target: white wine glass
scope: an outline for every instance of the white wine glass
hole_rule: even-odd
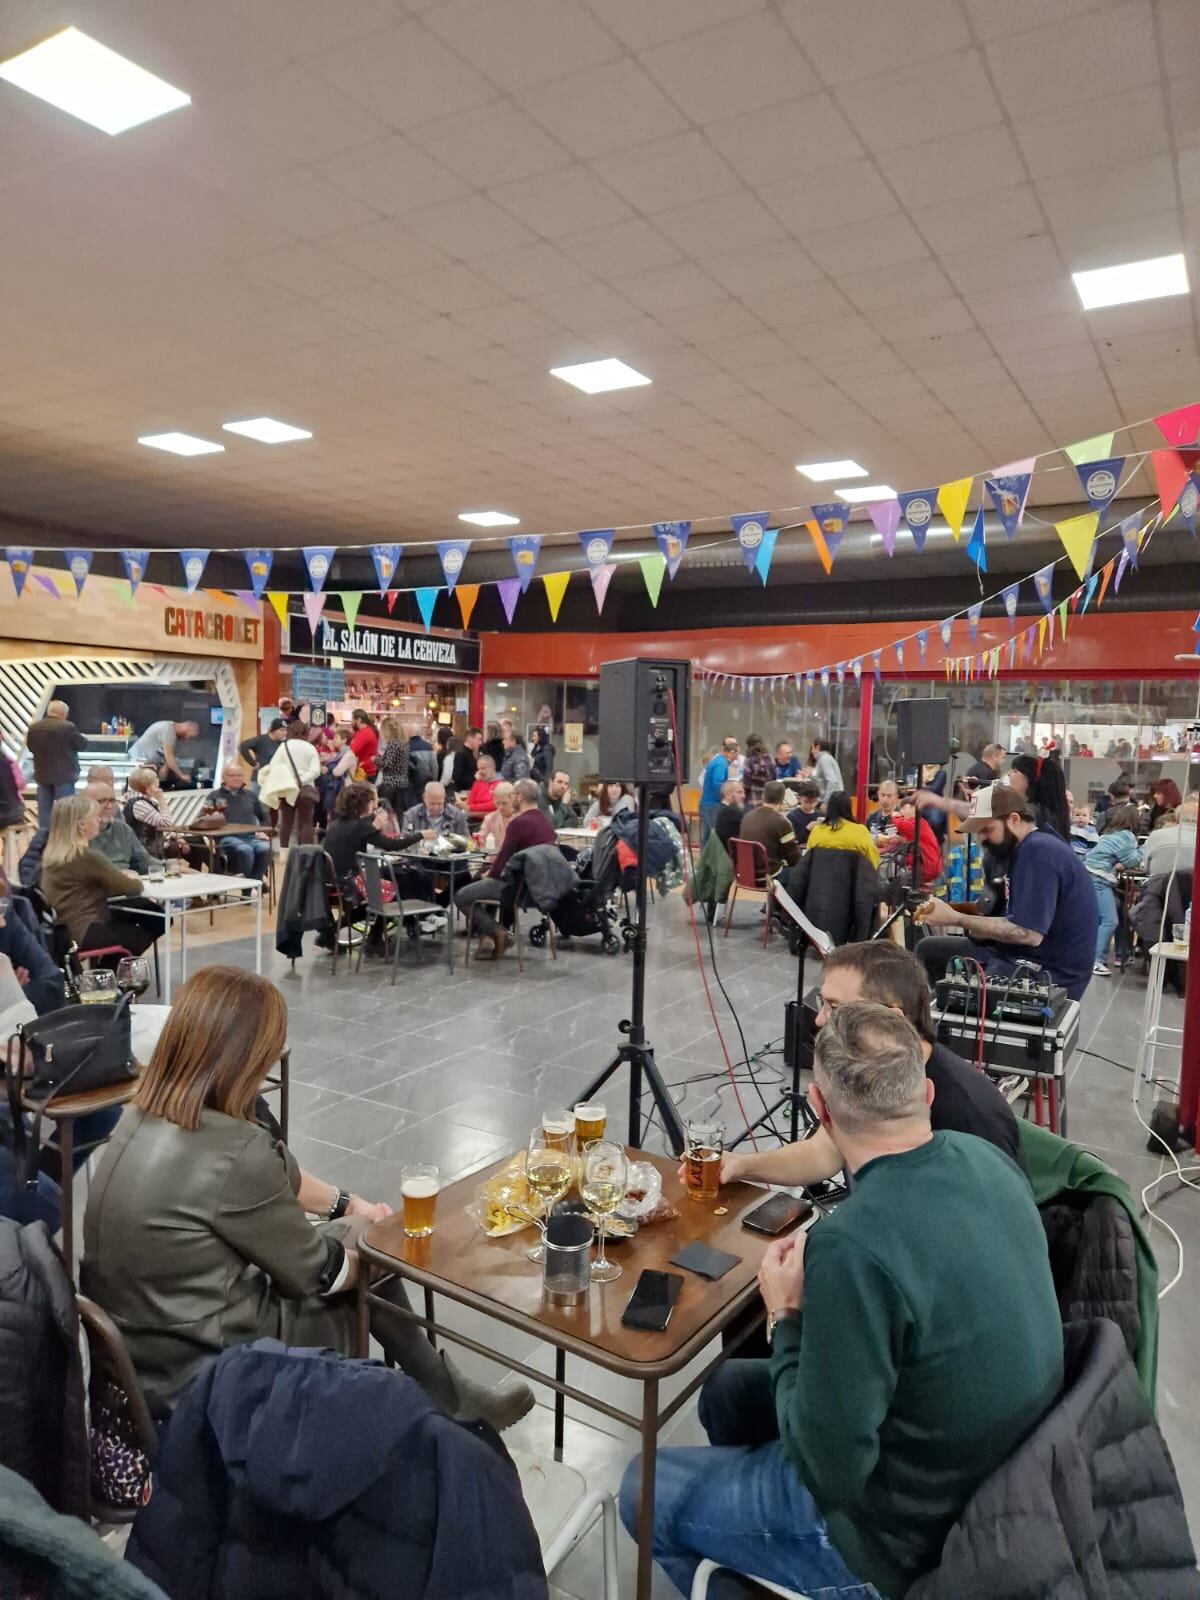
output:
[[[526,1150],[526,1182],[539,1202],[542,1219],[547,1219],[555,1206],[566,1194],[571,1182],[571,1157],[568,1149],[553,1142],[553,1131],[549,1134],[540,1122],[531,1132]],[[526,1252],[528,1260],[539,1263],[544,1262],[544,1244],[540,1242]]]
[[[628,1166],[624,1150],[620,1145],[604,1140],[595,1140],[585,1145],[582,1156],[580,1191],[583,1200],[589,1211],[599,1217],[598,1253],[591,1267],[591,1281],[603,1283],[614,1281],[622,1275],[622,1267],[607,1260],[605,1254],[605,1240],[607,1217],[616,1210],[624,1198],[628,1179]]]
[[[84,1004],[100,1004],[114,1001],[117,997],[117,987],[115,975],[112,970],[105,968],[90,968],[81,972],[77,980],[76,987],[79,1000]]]

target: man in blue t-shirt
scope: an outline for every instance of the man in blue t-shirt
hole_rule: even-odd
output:
[[[732,776],[736,776],[732,769],[739,752],[738,740],[731,736],[725,736],[721,751],[712,757],[705,767],[699,800],[699,813],[701,825],[701,843],[705,843],[721,805],[721,787]]]
[[[1007,873],[1007,910],[1000,916],[980,916],[956,910],[942,901],[931,901],[924,926],[935,931],[956,926],[968,935],[967,941],[929,936],[918,944],[916,952],[935,979],[957,955],[971,958],[998,975],[1011,974],[1021,961],[1040,968],[1073,999],[1080,999],[1090,980],[1098,922],[1095,893],[1085,868],[1069,845],[1050,832],[1038,830],[1026,798],[1009,786],[997,783],[976,792],[972,813],[961,826],[980,834]]]

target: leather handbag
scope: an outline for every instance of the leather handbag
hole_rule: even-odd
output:
[[[9,1043],[5,1074],[19,1181],[36,1184],[37,1156],[41,1139],[41,1116],[52,1101],[62,1096],[126,1084],[138,1077],[132,1053],[130,1008],[134,995],[128,992],[112,1003],[69,1005],[21,1025]],[[21,1100],[36,1107],[32,1130],[27,1128]]]
[[[284,741],[284,749],[298,785],[297,800],[310,800],[316,803],[319,799],[319,791],[314,783],[302,783],[297,767],[286,740]]]

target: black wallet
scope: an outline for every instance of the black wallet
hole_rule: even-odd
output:
[[[741,1257],[715,1249],[701,1242],[694,1242],[670,1258],[670,1264],[678,1266],[710,1280],[717,1280],[739,1263]]]

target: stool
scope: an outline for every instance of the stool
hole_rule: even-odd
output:
[[[1151,946],[1147,989],[1144,1007],[1142,1034],[1139,1043],[1136,1069],[1147,1082],[1154,1077],[1154,1051],[1170,1042],[1162,1035],[1182,1036],[1183,1029],[1160,1024],[1166,960],[1188,961],[1188,947],[1164,940]]]

